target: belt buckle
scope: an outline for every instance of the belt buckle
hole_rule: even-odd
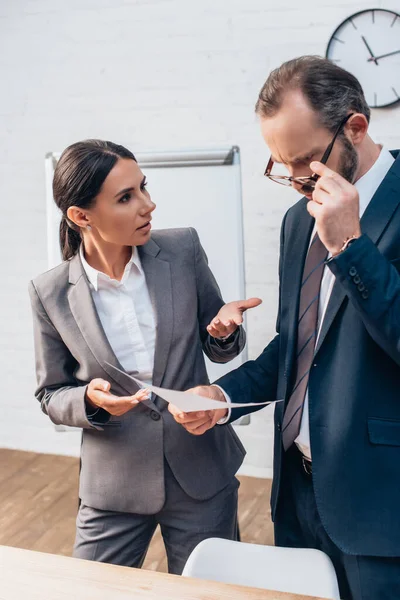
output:
[[[302,458],[302,462],[303,468],[305,472],[308,476],[311,476],[312,474],[312,465],[311,461],[308,461],[303,455]]]

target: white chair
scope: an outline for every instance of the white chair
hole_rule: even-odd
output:
[[[183,576],[198,578],[246,586],[307,595],[336,600],[340,599],[336,575],[332,562],[328,556],[319,550],[275,547],[236,542],[224,539],[210,538],[200,543],[192,552],[183,571]]]

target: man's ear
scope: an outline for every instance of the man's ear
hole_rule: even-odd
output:
[[[362,113],[355,113],[349,120],[346,124],[344,130],[345,134],[350,140],[354,146],[361,144],[367,134],[369,125],[367,118]]]

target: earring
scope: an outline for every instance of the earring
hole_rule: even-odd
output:
[[[86,228],[89,232],[90,231],[92,230],[92,227],[89,225],[87,225]]]

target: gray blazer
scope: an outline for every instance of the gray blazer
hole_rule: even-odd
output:
[[[83,428],[81,455],[80,497],[85,504],[98,509],[149,514],[157,513],[164,505],[164,455],[179,483],[188,495],[197,500],[209,499],[229,484],[244,459],[245,451],[231,426],[216,427],[201,436],[193,436],[174,421],[167,408],[167,403],[158,397],[147,401],[121,417],[114,417],[102,409],[94,422],[87,418],[84,397],[87,384],[95,377],[109,380],[113,394],[124,395],[135,393],[138,389],[126,374],[117,374],[107,366],[106,362],[123,369],[112,350],[99,320],[80,259],[78,255],[41,275],[29,284],[33,315],[37,381],[36,397],[41,403],[42,409],[54,423]],[[245,344],[245,333],[240,327],[231,343],[219,345],[208,333],[206,327],[223,304],[219,288],[207,264],[207,259],[194,229],[173,229],[154,232],[149,242],[138,250],[157,319],[157,330],[153,377],[153,385],[182,390],[208,382],[203,352],[214,362],[226,363],[241,352]]]

